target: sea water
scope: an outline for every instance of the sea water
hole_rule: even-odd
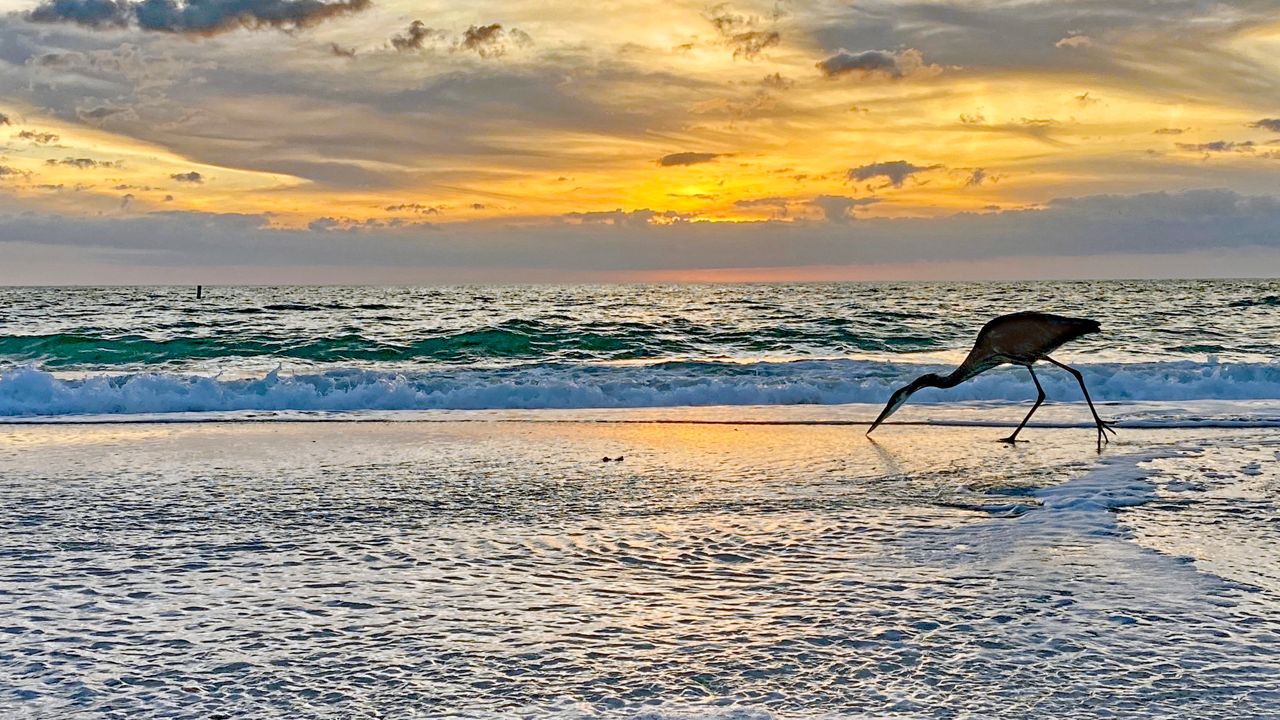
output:
[[[1153,281],[1141,282],[647,286],[206,288],[200,300],[192,288],[0,288],[0,417],[241,412],[245,411],[335,413],[461,409],[543,409],[882,403],[891,390],[923,372],[947,370],[963,358],[982,324],[1001,313],[1032,309],[1097,319],[1104,330],[1061,348],[1057,358],[1080,367],[1096,398],[1127,401],[1280,400],[1280,281]],[[950,390],[922,390],[912,402],[1023,401],[1036,395],[1025,369],[1004,368]],[[1050,367],[1040,373],[1052,400],[1079,400],[1079,390],[1071,376]]]

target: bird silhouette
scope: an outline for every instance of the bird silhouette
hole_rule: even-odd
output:
[[[973,377],[1003,364],[1014,364],[1026,367],[1036,386],[1038,396],[1032,408],[1010,436],[1000,440],[1011,444],[1046,397],[1032,366],[1041,359],[1071,372],[1080,385],[1097,427],[1099,448],[1108,441],[1107,432],[1116,433],[1110,424],[1097,415],[1081,372],[1047,356],[1064,344],[1082,336],[1100,331],[1100,324],[1094,320],[1073,318],[1039,312],[1025,311],[998,317],[988,322],[979,332],[973,348],[963,362],[949,375],[925,374],[895,391],[879,416],[867,431],[868,436],[913,394],[924,387],[951,388]]]

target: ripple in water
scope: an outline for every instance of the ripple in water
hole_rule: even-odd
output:
[[[1187,544],[1211,527],[1225,545],[1274,543],[1275,439],[1222,442],[1225,435],[1177,435],[1129,430],[1130,440],[1164,448],[1093,460],[1070,439],[1012,451],[957,428],[898,429],[884,444],[852,443],[851,429],[818,427],[478,425],[451,423],[402,426],[174,426],[9,428],[0,432],[0,609],[0,705],[37,717],[589,717],[1267,717],[1280,700],[1280,595],[1274,568],[1251,574],[1240,557],[1195,553]],[[1217,494],[1214,503],[1178,502],[1196,492]],[[601,464],[600,456],[626,454],[626,462]]]

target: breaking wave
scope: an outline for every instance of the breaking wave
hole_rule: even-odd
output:
[[[407,372],[354,369],[328,369],[320,372],[287,374],[275,370],[260,377],[238,378],[163,372],[136,372],[65,377],[28,365],[0,371],[0,417],[244,411],[306,411],[329,412],[414,410],[630,408],[694,406],[882,403],[890,391],[921,373],[949,370],[943,366],[843,359],[756,363],[669,362],[638,366],[595,364],[539,364],[497,369],[447,368]],[[1280,399],[1280,363],[1200,363],[1182,362],[1080,364],[1095,400],[1155,401]],[[913,402],[992,401],[1027,401],[1036,395],[1028,374],[1020,368],[1005,368],[987,373],[948,391],[925,389],[913,397]],[[1052,401],[1080,401],[1079,386],[1068,374],[1048,366],[1037,373]]]

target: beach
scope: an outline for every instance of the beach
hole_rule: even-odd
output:
[[[838,422],[872,415],[876,406],[839,406],[825,425],[812,408],[721,407],[679,412],[447,413],[407,421],[135,422],[0,425],[0,517],[6,518],[0,566],[0,667],[7,715],[22,717],[414,717],[645,718],[1268,717],[1280,699],[1280,566],[1274,557],[1279,440],[1264,427],[1127,427],[1099,454],[1080,404],[1057,405],[1015,448],[996,442],[1004,428],[956,425],[938,408],[918,409],[866,439],[865,427]],[[951,410],[1006,426],[1019,408]]]

